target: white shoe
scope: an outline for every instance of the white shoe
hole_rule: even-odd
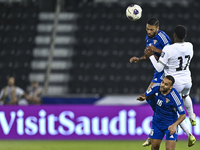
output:
[[[144,147],[151,145],[151,141],[149,137],[142,145]]]

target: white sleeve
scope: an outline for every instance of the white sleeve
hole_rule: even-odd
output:
[[[20,89],[22,88],[17,87],[16,90],[16,95],[20,97],[24,94],[24,90]]]
[[[4,90],[2,89],[0,93],[0,100],[2,98]]]
[[[164,67],[164,65],[155,59],[154,55],[153,55],[149,57],[155,69],[159,72],[163,71]]]
[[[167,46],[163,48],[161,55],[159,59],[159,63],[160,62],[164,65],[166,65],[169,59],[170,56],[170,52],[172,55],[172,51],[171,53],[169,47],[171,46]]]

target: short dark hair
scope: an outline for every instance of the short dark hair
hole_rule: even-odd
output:
[[[38,83],[36,80],[34,80],[33,79],[32,84]]]
[[[158,28],[159,24],[159,20],[156,18],[150,18],[147,23],[147,24],[157,26]]]
[[[175,80],[173,76],[169,75],[167,75],[166,78],[170,80],[171,82],[172,80],[172,86],[174,84]]]
[[[181,25],[177,25],[174,32],[175,33],[179,40],[183,40],[185,37],[187,33],[187,30],[185,26]]]

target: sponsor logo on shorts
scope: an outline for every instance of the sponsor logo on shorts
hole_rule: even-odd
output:
[[[152,137],[154,133],[154,129],[151,129],[150,134]]]

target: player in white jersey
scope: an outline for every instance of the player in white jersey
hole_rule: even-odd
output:
[[[189,65],[191,60],[193,56],[193,45],[189,42],[178,42],[168,46],[167,46],[164,48],[160,58],[159,61],[162,65],[155,65],[158,72],[162,71],[164,68],[165,75],[171,75],[175,77],[176,78],[175,83],[175,85],[180,85],[185,84],[189,82],[191,83],[192,82],[191,78],[191,74],[189,69]],[[154,63],[154,58],[150,57],[150,58]]]
[[[152,51],[146,51],[145,54],[151,57],[149,57],[155,69],[159,72],[163,70],[164,68],[165,75],[172,75],[175,79],[174,87],[179,93],[182,97],[184,105],[187,110],[192,126],[196,126],[196,116],[193,111],[192,101],[189,95],[192,84],[191,74],[189,69],[189,65],[193,56],[193,45],[189,42],[185,42],[184,40],[186,36],[187,31],[185,27],[181,25],[177,25],[175,29],[174,36],[174,44],[164,47],[164,48],[158,61],[155,58]]]

